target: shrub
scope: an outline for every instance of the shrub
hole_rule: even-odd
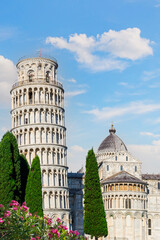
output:
[[[6,206],[13,199],[17,200],[19,203],[21,200],[21,181],[20,164],[20,160],[18,147],[16,139],[12,133],[8,132],[3,136],[3,137],[0,143],[0,202]]]
[[[44,240],[49,240],[57,239],[62,240],[66,239],[70,240],[79,239],[83,240],[84,238],[78,235],[80,234],[76,231],[68,231],[67,227],[63,225],[60,219],[58,219],[53,223],[52,219],[47,217],[43,217],[43,218],[36,215],[31,215],[33,214],[29,213],[29,209],[26,205],[26,203],[23,203],[21,207],[18,202],[13,200],[12,200],[10,204],[10,208],[7,210],[1,203],[0,206],[0,235],[1,239],[8,240],[25,240],[35,240],[39,239]]]
[[[27,160],[24,155],[20,155],[20,159],[21,173],[21,205],[25,200],[25,194],[27,182],[29,172],[30,168]]]
[[[33,160],[31,165],[31,169],[30,169],[27,181],[26,192],[25,200],[27,204],[30,209],[30,212],[33,214],[38,214],[39,216],[43,216],[42,201],[42,187],[41,176],[40,161],[38,156],[36,156]]]
[[[98,166],[97,161],[92,148],[88,153],[86,160],[86,171],[85,175],[84,194],[84,232],[87,234],[91,235],[91,237],[95,236],[96,240],[99,237],[108,235],[108,231],[107,226],[105,212],[103,203],[101,190],[99,177],[98,170]]]

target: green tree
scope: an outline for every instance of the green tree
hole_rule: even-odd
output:
[[[42,187],[41,176],[40,161],[38,156],[36,156],[33,160],[31,165],[31,169],[30,169],[27,181],[26,192],[25,196],[25,200],[32,214],[36,214],[40,216],[43,216],[42,201]]]
[[[27,182],[29,172],[30,168],[27,160],[24,155],[20,155],[21,173],[21,193],[22,191],[21,198],[21,205],[25,200],[25,194]]]
[[[20,164],[20,160],[18,147],[17,142],[15,137],[12,133],[8,132],[3,136],[3,137],[0,143],[0,203],[6,206],[10,203],[13,199],[19,202],[21,202],[21,181]]]
[[[91,235],[93,239],[93,235],[97,240],[99,238],[97,237],[107,236],[108,234],[107,224],[106,219],[104,207],[103,203],[101,190],[99,177],[98,170],[98,166],[95,155],[93,149],[90,149],[88,153],[86,160],[86,171],[85,175],[84,196],[84,232],[87,234]]]

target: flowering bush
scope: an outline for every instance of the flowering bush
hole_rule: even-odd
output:
[[[14,200],[12,200],[9,206],[10,208],[7,210],[1,203],[0,206],[0,239],[9,240],[25,240],[23,239],[34,240],[42,239],[48,240],[57,239],[61,240],[68,239],[79,239],[83,240],[84,238],[78,235],[80,234],[76,231],[68,231],[67,227],[63,225],[60,219],[58,218],[54,224],[52,220],[52,219],[45,216],[43,218],[36,215],[31,215],[33,214],[29,213],[29,208],[27,207],[25,202],[24,202],[21,207],[18,202]]]

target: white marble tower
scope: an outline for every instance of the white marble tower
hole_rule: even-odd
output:
[[[17,63],[18,77],[18,82],[13,85],[11,90],[12,104],[12,108],[11,112],[12,118],[12,133],[16,136],[20,152],[25,155],[30,165],[34,157],[38,155],[40,159],[42,176],[43,207],[44,213],[56,218],[61,218],[66,225],[69,226],[70,211],[69,208],[69,196],[67,174],[68,169],[67,164],[66,130],[64,119],[65,115],[64,106],[64,90],[62,84],[57,81],[57,71],[58,65],[55,59],[51,59],[42,57],[36,57],[34,58],[26,58],[22,59]]]

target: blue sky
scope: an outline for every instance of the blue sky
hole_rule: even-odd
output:
[[[102,141],[108,134],[108,130],[113,122],[117,131],[117,135],[122,138],[131,153],[142,161],[144,172],[160,172],[160,30],[159,26],[160,18],[160,1],[152,0],[98,0],[36,0],[32,1],[9,0],[1,2],[0,13],[0,127],[0,135],[2,136],[6,130],[11,128],[10,111],[10,100],[9,91],[12,85],[16,80],[15,65],[21,56],[34,56],[41,49],[42,54],[56,57],[59,64],[58,79],[63,83],[66,93],[65,97],[68,155],[68,163],[70,170],[75,171],[85,165],[85,157],[88,150],[92,147],[96,150]]]

